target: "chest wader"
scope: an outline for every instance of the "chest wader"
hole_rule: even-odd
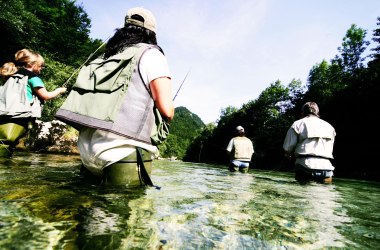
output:
[[[25,135],[26,131],[27,132],[30,121],[30,119],[28,119],[24,118],[8,120],[10,119],[3,119],[3,117],[2,116],[2,121],[0,123],[0,157],[10,158],[12,156],[16,146],[18,143],[20,138]]]
[[[313,181],[320,183],[332,183],[333,170],[326,170],[308,169],[302,166],[297,164],[295,167],[295,178],[298,182],[303,183],[303,184],[308,182]]]
[[[152,169],[152,162],[153,160],[152,153],[143,149],[137,147],[134,153],[111,165],[106,167],[103,171],[103,183],[106,185],[124,185],[128,187],[145,185],[149,186],[153,186],[159,189],[160,187],[154,186],[150,178],[151,173]]]

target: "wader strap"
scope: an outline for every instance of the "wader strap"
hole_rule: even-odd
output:
[[[157,188],[155,189],[160,189],[160,187],[159,186],[155,186],[152,182],[145,168],[143,159],[141,149],[140,147],[136,147],[137,159],[137,166],[138,164],[139,174],[141,171],[141,176],[145,184]]]

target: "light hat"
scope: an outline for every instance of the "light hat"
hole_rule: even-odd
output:
[[[136,8],[129,9],[125,18],[125,24],[129,23],[138,26],[148,29],[156,33],[156,20],[152,13],[148,10],[141,7],[134,7]],[[139,20],[134,18],[134,14],[139,16],[144,20]]]
[[[236,129],[238,132],[244,132],[244,128],[241,126],[237,126]]]

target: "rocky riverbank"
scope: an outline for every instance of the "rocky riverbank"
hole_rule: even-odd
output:
[[[64,123],[57,120],[54,120],[50,122],[45,122],[37,120],[36,122],[26,135],[25,137],[21,138],[17,146],[17,150],[22,150],[34,152],[38,152],[66,154],[77,154],[79,153],[76,145],[78,137],[78,131]]]

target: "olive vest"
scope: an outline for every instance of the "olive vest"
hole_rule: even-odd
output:
[[[238,136],[233,138],[233,145],[234,143],[233,150],[233,155],[235,160],[246,161],[251,161],[252,154],[254,153],[253,145],[252,144],[251,140],[244,136]]]
[[[87,66],[82,68],[79,73],[76,82],[64,103],[57,112],[55,117],[79,130],[84,126],[107,131],[132,139],[146,143],[151,144],[151,133],[155,120],[153,110],[154,103],[150,93],[149,83],[145,84],[139,73],[139,62],[142,55],[146,50],[153,48],[161,49],[157,46],[140,43],[134,46],[129,47],[122,52],[111,57],[105,60],[99,58],[94,60]]]

